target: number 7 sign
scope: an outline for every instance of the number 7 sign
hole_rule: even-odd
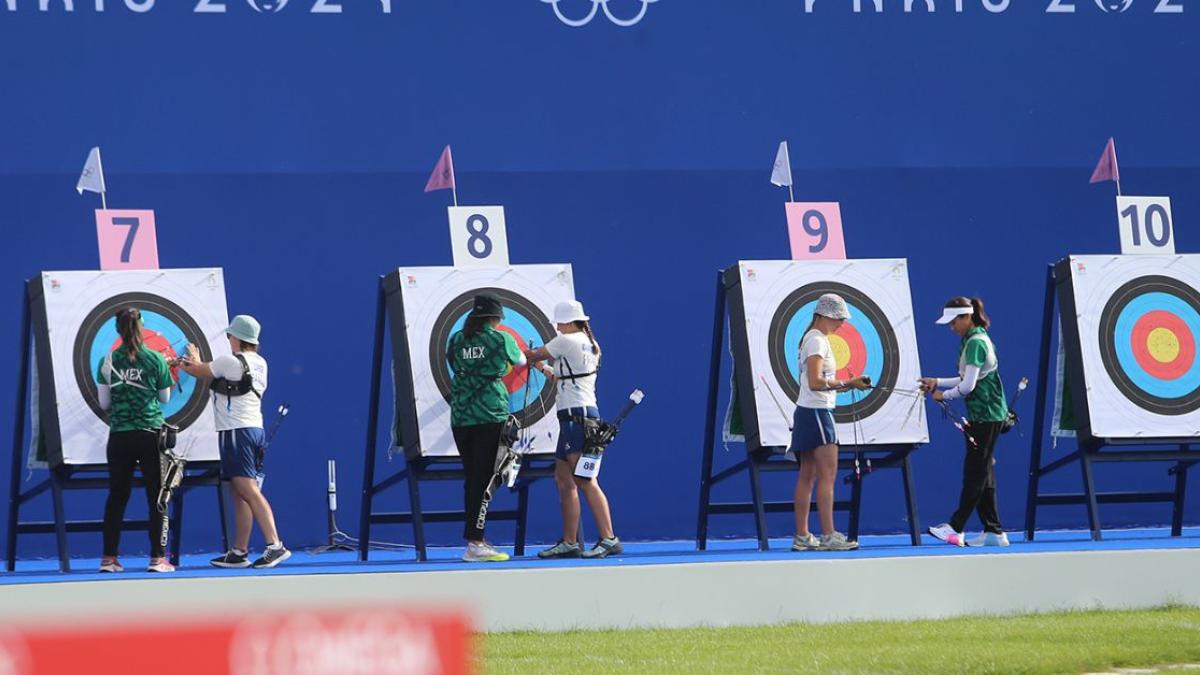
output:
[[[159,269],[154,211],[150,210],[107,210],[97,209],[96,220],[101,270],[122,270]]]

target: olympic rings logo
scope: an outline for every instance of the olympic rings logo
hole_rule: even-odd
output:
[[[561,22],[570,27],[579,27],[586,26],[594,20],[601,9],[611,22],[620,27],[630,27],[639,24],[647,13],[648,6],[659,0],[640,0],[641,8],[635,16],[629,19],[623,19],[614,15],[608,6],[609,0],[592,0],[592,5],[588,14],[581,19],[573,19],[565,15],[559,6],[560,0],[543,0],[541,1],[552,5],[554,13]]]

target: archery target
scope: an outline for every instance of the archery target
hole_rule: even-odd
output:
[[[36,326],[48,344],[51,374],[39,373],[39,377],[52,379],[53,389],[41,391],[39,426],[56,423],[63,464],[102,464],[106,463],[107,415],[99,406],[96,373],[103,359],[121,342],[116,330],[115,314],[121,307],[134,306],[142,311],[145,344],[170,359],[185,352],[187,343],[196,344],[206,362],[230,349],[223,338],[228,322],[222,270],[216,269],[88,272],[47,272],[42,274],[42,299],[45,311],[45,326]],[[212,417],[206,410],[209,399],[207,387],[180,369],[171,369],[173,385],[170,401],[162,406],[167,422],[181,426],[179,445],[193,461],[218,460],[217,440]],[[52,464],[60,454],[49,448]]]
[[[1091,434],[1101,438],[1163,438],[1200,436],[1200,362],[1197,358],[1200,330],[1200,256],[1071,256],[1070,261]]]
[[[491,293],[500,299],[505,311],[499,329],[512,335],[522,350],[541,347],[557,334],[549,318],[556,303],[574,299],[572,271],[570,265],[521,265],[502,268],[461,268],[441,267],[401,268],[398,275],[408,352],[394,357],[406,360],[410,368],[421,456],[458,456],[450,425],[449,398],[453,375],[446,362],[446,349],[452,335],[463,327],[476,294]],[[530,433],[524,438],[523,453],[553,453],[557,444],[558,424],[555,412],[555,388],[540,372],[516,367],[503,381],[508,391],[510,410]],[[398,400],[398,407],[407,403]]]
[[[906,263],[899,259],[875,260],[795,261],[743,261],[739,263],[751,368],[753,372],[754,404],[762,446],[787,446],[790,442],[789,426],[800,388],[799,344],[812,319],[817,300],[823,293],[835,293],[845,298],[852,316],[830,339],[839,379],[866,374],[875,385],[874,390],[839,392],[834,416],[842,444],[884,444],[926,442],[929,434],[917,397],[896,395],[892,389],[913,389],[920,372]]]

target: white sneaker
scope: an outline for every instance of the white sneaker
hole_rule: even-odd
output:
[[[937,539],[960,547],[965,546],[965,539],[963,533],[955,531],[947,522],[939,525],[928,528],[928,532]]]
[[[858,549],[859,545],[856,540],[848,540],[844,534],[835,531],[829,534],[821,536],[819,542],[819,550],[826,551],[846,551]]]
[[[501,562],[509,560],[509,555],[497,549],[487,542],[477,543],[473,542],[469,542],[462,558],[463,561],[470,562]]]
[[[968,545],[972,547],[980,547],[989,546],[1006,547],[1011,545],[1005,532],[997,533],[985,532],[969,541]]]
[[[803,537],[798,534],[794,535],[791,550],[796,551],[804,551],[817,550],[820,546],[820,540],[811,532]]]

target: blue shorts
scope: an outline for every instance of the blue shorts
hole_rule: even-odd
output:
[[[219,432],[219,445],[222,480],[230,480],[235,477],[257,478],[262,472],[265,453],[265,434],[262,428],[247,427]]]
[[[555,454],[556,458],[566,461],[569,455],[582,453],[584,448],[584,430],[583,425],[571,420],[572,416],[599,419],[599,413],[597,408],[592,406],[559,410],[558,415],[560,430]]]
[[[792,439],[790,450],[798,453],[807,452],[823,445],[838,443],[837,432],[832,410],[798,407],[794,411],[793,422]]]

